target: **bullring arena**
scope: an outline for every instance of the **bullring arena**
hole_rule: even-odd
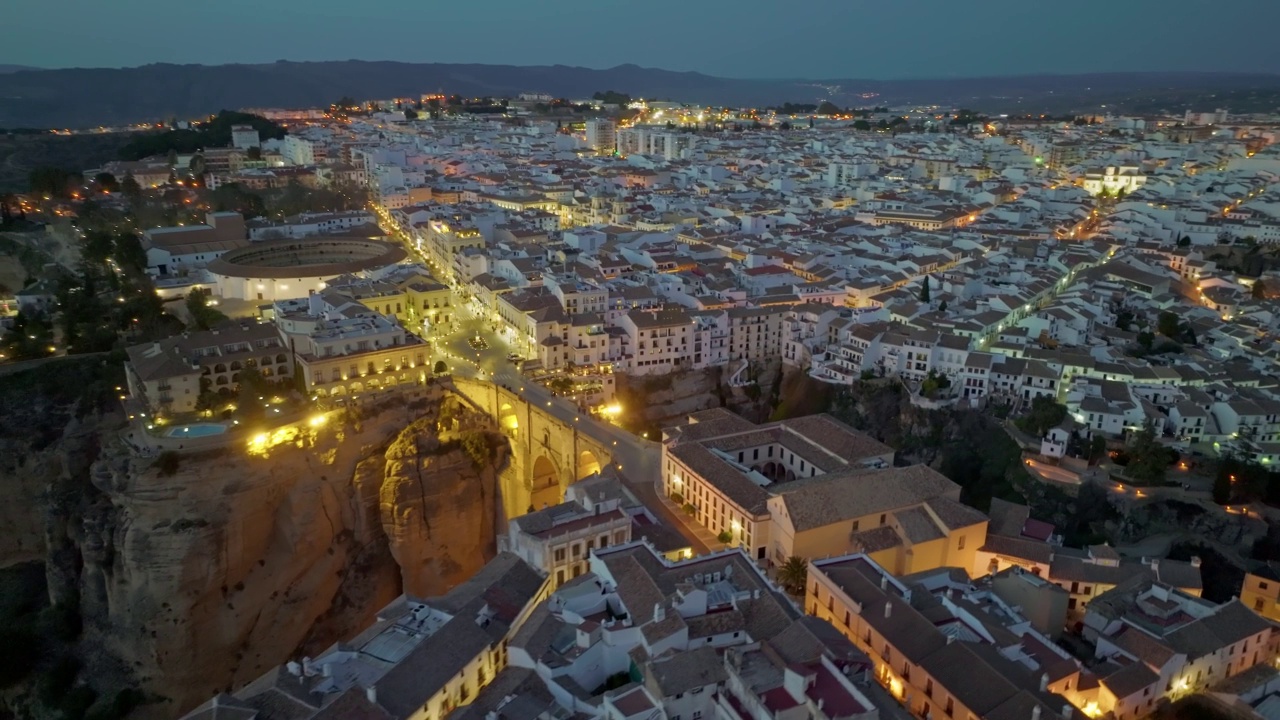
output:
[[[302,297],[323,290],[329,281],[341,275],[379,269],[399,263],[406,258],[406,252],[399,245],[373,240],[344,237],[312,237],[304,239],[287,239],[256,242],[247,247],[230,251],[209,262],[207,269],[215,282],[217,295],[230,299],[268,301]]]

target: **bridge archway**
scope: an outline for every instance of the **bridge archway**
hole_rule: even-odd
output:
[[[513,437],[515,436],[518,430],[519,426],[518,416],[513,406],[509,403],[503,402],[500,407],[499,412],[499,426]]]
[[[577,461],[577,470],[576,479],[583,479],[596,473],[600,472],[602,466],[595,454],[589,450],[583,450],[579,455]]]
[[[532,469],[531,497],[530,504],[536,510],[559,504],[562,500],[560,483],[557,471],[553,462],[545,455],[538,455],[533,464]]]

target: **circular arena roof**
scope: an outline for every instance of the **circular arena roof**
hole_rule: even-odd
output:
[[[246,247],[232,250],[209,262],[207,266],[208,271],[216,275],[240,278],[296,278],[334,276],[388,266],[404,260],[407,254],[401,246],[387,242],[347,237],[311,237],[255,242]]]

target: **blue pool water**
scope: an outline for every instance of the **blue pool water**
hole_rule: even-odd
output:
[[[226,426],[219,424],[201,423],[174,427],[169,429],[165,432],[165,436],[170,438],[197,437],[211,436],[221,434],[226,431]]]

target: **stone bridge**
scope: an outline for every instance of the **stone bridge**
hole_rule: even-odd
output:
[[[490,415],[509,439],[512,450],[510,463],[500,477],[505,514],[510,518],[563,501],[566,488],[571,484],[600,470],[612,461],[611,445],[585,434],[571,411],[558,404],[552,407],[528,401],[518,393],[485,381],[454,376],[446,385],[477,409]],[[589,422],[585,416],[581,422]]]

